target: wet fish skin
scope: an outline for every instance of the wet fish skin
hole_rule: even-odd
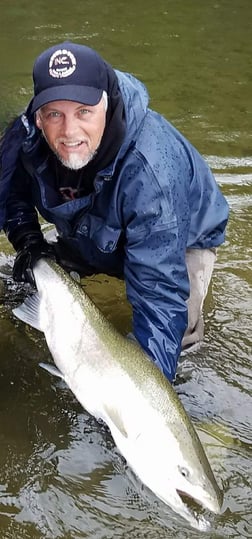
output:
[[[207,523],[204,518],[197,518],[183,501],[179,493],[182,492],[195,499],[204,507],[216,513],[220,512],[223,498],[201,443],[191,421],[171,384],[144,352],[138,344],[122,336],[97,308],[80,285],[76,282],[54,262],[48,259],[40,259],[33,269],[38,292],[12,311],[18,318],[44,332],[47,343],[55,363],[65,381],[85,409],[97,418],[103,419],[108,426],[118,448],[139,479],[165,503],[182,516],[194,527],[203,530],[207,528]]]

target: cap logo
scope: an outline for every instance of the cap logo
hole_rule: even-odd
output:
[[[76,59],[72,52],[68,50],[64,49],[55,51],[50,58],[49,63],[49,74],[54,78],[62,78],[70,76],[74,72],[76,68]]]

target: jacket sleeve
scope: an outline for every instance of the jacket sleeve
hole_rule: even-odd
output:
[[[176,190],[171,189],[168,181],[165,188],[161,188],[156,176],[148,168],[148,162],[139,166],[134,175],[134,181],[128,181],[124,199],[124,213],[127,217],[126,236],[125,278],[127,295],[133,310],[133,333],[142,347],[164,373],[171,382],[174,378],[181,349],[181,341],[187,326],[187,309],[186,300],[189,295],[189,283],[185,260],[186,246],[190,221],[188,198],[186,191],[179,198]]]
[[[146,129],[142,131],[140,139],[128,158],[123,174],[123,186],[122,206],[126,233],[125,260],[125,276],[127,295],[133,310],[133,333],[143,348],[153,359],[169,380],[174,379],[181,348],[181,343],[187,324],[188,317],[186,300],[189,296],[189,282],[185,258],[187,247],[198,248],[211,248],[220,245],[224,240],[224,235],[228,217],[228,206],[207,164],[197,151],[172,127],[159,117],[158,123],[149,113]]]
[[[183,251],[178,252],[176,239],[178,230],[174,227],[166,230],[155,229],[147,236],[133,240],[128,244],[125,272],[127,295],[133,309],[133,333],[141,345],[152,358],[170,381],[174,379],[181,348],[181,341],[187,326],[187,307],[185,302],[189,292],[189,286]],[[170,245],[167,249],[165,243]]]
[[[12,244],[15,250],[17,250],[23,246],[27,237],[32,235],[38,239],[42,239],[43,237],[38,219],[38,215],[33,203],[31,193],[31,183],[32,179],[23,166],[21,161],[18,160],[14,173],[11,179],[11,188],[6,203],[6,214],[5,223],[3,227],[6,234],[9,240]]]

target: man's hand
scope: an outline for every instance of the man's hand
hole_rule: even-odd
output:
[[[16,257],[13,268],[13,277],[15,281],[22,282],[27,282],[36,288],[36,285],[33,272],[33,268],[36,261],[43,257],[48,257],[56,260],[56,254],[53,246],[44,240],[28,236],[22,248],[18,249]]]

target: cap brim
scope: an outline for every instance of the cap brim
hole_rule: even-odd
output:
[[[46,89],[41,92],[36,96],[34,98],[32,102],[31,113],[33,113],[41,107],[46,104],[53,101],[63,100],[67,100],[82,103],[88,105],[94,105],[98,104],[102,96],[103,90],[92,87],[87,86],[69,85],[61,85],[63,86],[51,87]]]

